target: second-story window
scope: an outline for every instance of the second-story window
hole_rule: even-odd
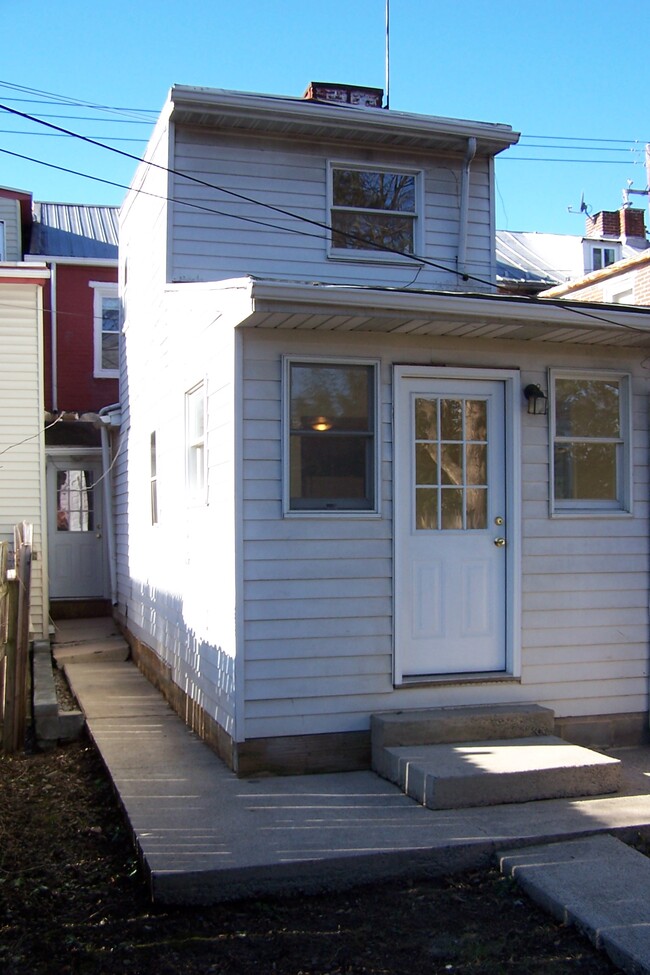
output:
[[[331,169],[331,254],[335,256],[362,256],[388,259],[416,253],[417,187],[417,174],[394,170],[364,169],[353,166],[333,165]]]
[[[105,378],[117,378],[119,374],[120,309],[117,284],[98,282],[91,282],[90,286],[94,289],[94,376]]]
[[[613,264],[617,259],[615,247],[599,246],[594,246],[592,249],[592,256],[593,270],[600,270]]]

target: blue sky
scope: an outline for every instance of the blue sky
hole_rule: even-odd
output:
[[[627,15],[605,0],[446,0],[390,0],[390,107],[396,110],[509,124],[523,135],[519,146],[499,156],[497,164],[497,226],[502,229],[582,234],[584,219],[576,213],[582,196],[593,211],[619,208],[628,179],[637,190],[647,187],[644,148],[650,137],[646,73],[650,10],[635,4]],[[138,155],[172,83],[299,96],[313,79],[385,87],[385,0],[193,0],[185,5],[158,0],[85,0],[0,0],[5,35],[0,63],[0,103]],[[70,138],[49,134],[42,124],[0,112],[0,149],[119,183],[128,183],[136,163]],[[29,190],[40,200],[120,204],[124,191],[0,152],[0,185]],[[116,112],[75,105],[75,101],[128,110]],[[39,92],[67,96],[65,106]],[[647,207],[647,197],[636,196],[633,205]]]

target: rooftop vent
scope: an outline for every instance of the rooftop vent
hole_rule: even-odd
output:
[[[317,82],[311,82],[303,95],[304,100],[352,105],[375,108],[382,108],[383,98],[383,90],[377,88]]]

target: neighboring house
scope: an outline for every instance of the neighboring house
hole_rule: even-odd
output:
[[[25,521],[33,525],[33,556],[31,579],[31,628],[34,639],[45,639],[48,634],[48,581],[45,569],[47,550],[45,496],[45,458],[43,424],[43,289],[49,284],[49,272],[43,263],[26,264],[22,260],[21,204],[23,213],[28,212],[27,194],[0,190],[0,342],[2,350],[0,357],[0,540],[9,542],[13,551],[15,525]]]
[[[471,704],[535,702],[555,709],[560,731],[576,740],[621,741],[641,736],[648,725],[648,417],[650,314],[644,309],[588,306],[496,294],[493,157],[518,139],[509,127],[368,108],[365,92],[338,86],[339,101],[271,97],[178,86],[173,88],[121,211],[120,276],[124,319],[122,445],[116,464],[118,602],[115,610],[141,667],[238,773],[339,769],[367,766],[370,716],[378,712]]]
[[[103,512],[111,507],[107,494],[110,478],[102,479],[102,473],[110,464],[110,449],[107,442],[110,413],[103,421],[98,414],[119,399],[119,312],[117,280],[117,208],[33,202],[29,193],[0,188],[0,207],[15,215],[0,222],[0,237],[26,269],[46,267],[40,316],[39,401],[40,424],[44,427],[46,468],[42,504],[47,517],[45,525],[50,612],[55,617],[67,612],[88,614],[109,609],[111,594],[107,536],[110,528]]]
[[[564,285],[581,279],[588,274],[623,260],[631,259],[645,252],[650,245],[647,239],[643,211],[626,206],[617,211],[602,211],[586,220],[585,236],[524,232],[497,231],[496,238],[497,266],[497,280],[500,292],[507,293],[536,295],[551,287]]]
[[[599,270],[594,271],[568,284],[549,289],[541,293],[544,297],[572,299],[620,304],[645,306],[650,305],[650,250],[646,250],[632,258],[621,260]]]

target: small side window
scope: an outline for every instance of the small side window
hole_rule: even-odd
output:
[[[376,364],[359,363],[290,361],[288,365],[287,426],[288,483],[285,487],[285,509],[289,511],[376,511]]]
[[[600,246],[594,246],[592,249],[592,270],[600,270],[616,262],[617,258],[616,249],[612,247]]]
[[[553,502],[555,512],[587,513],[631,510],[631,469],[630,386],[629,375],[555,371],[551,373],[552,404],[552,444]]]
[[[156,433],[155,431],[150,434],[150,493],[151,515],[151,524],[155,526],[158,522],[158,496],[157,473],[157,458]]]
[[[94,290],[94,376],[100,378],[119,378],[120,311],[120,306],[117,284],[98,282],[90,282]]]
[[[205,386],[203,382],[186,393],[186,407],[185,411],[186,423],[186,478],[189,501],[195,504],[206,503],[207,481],[206,475],[207,465],[205,436],[206,426],[206,407]]]

